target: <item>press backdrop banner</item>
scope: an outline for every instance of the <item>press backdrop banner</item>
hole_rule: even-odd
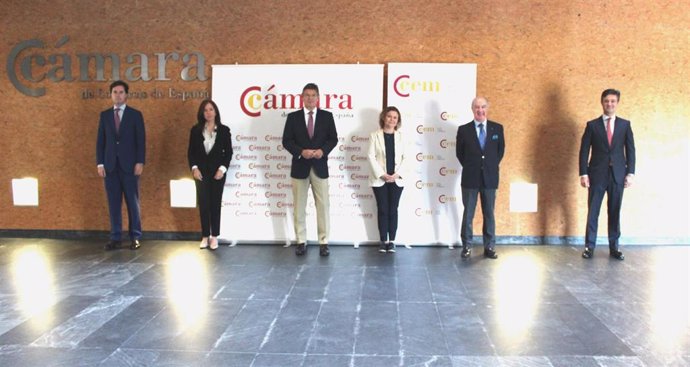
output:
[[[234,154],[229,170],[223,197],[221,231],[220,237],[225,240],[233,240],[259,242],[266,241],[286,241],[294,239],[292,216],[293,211],[290,173],[291,156],[282,146],[282,134],[287,114],[302,107],[301,92],[305,84],[312,82],[318,84],[320,91],[319,107],[333,113],[340,142],[329,155],[330,189],[330,241],[356,243],[378,237],[376,223],[376,207],[372,192],[367,183],[369,171],[366,157],[369,133],[378,127],[378,117],[383,101],[383,65],[359,65],[213,65],[212,97],[219,107],[222,122],[230,127],[232,133]],[[309,241],[317,239],[315,209],[311,191],[307,206],[307,224]]]
[[[408,150],[410,169],[415,178],[404,189],[400,204],[398,242],[412,244],[430,244],[439,243],[451,245],[459,241],[460,222],[463,210],[460,186],[461,168],[455,153],[457,127],[472,120],[471,101],[476,95],[476,64],[400,63],[389,63],[388,68],[388,105],[398,106],[402,116],[402,129],[409,142]],[[474,231],[481,234],[481,227]]]

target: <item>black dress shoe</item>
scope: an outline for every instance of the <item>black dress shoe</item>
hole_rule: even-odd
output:
[[[498,258],[498,256],[495,251],[487,249],[485,249],[483,255],[485,258],[496,259]]]
[[[139,240],[132,240],[129,248],[132,250],[140,249],[141,245],[139,241]]]
[[[387,244],[386,248],[388,253],[395,253],[396,251],[396,246],[394,242],[391,242]]]
[[[625,257],[624,256],[622,252],[617,250],[613,250],[615,251],[610,251],[610,256],[618,260],[624,260]]]
[[[105,250],[108,251],[117,249],[121,248],[121,241],[114,240],[110,240],[104,247]]]
[[[586,259],[590,259],[593,255],[593,251],[591,249],[587,248],[586,247],[582,254],[582,257]]]
[[[383,241],[379,243],[379,250],[377,250],[381,253],[386,253],[387,251],[387,244]]]
[[[325,257],[329,256],[330,252],[328,246],[329,245],[320,245],[320,249],[319,252],[320,256]]]
[[[305,243],[298,243],[295,249],[295,253],[297,256],[301,256],[305,254],[307,250],[306,251],[306,247]]]
[[[464,247],[462,248],[461,257],[464,258],[469,258],[471,254],[471,249],[468,247]]]

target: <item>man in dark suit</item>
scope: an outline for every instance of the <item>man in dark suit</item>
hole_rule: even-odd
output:
[[[458,128],[456,140],[456,155],[462,166],[462,175],[461,182],[462,200],[464,207],[461,227],[462,251],[461,258],[468,258],[471,254],[471,250],[473,235],[473,220],[478,196],[480,197],[483,216],[483,235],[484,257],[494,259],[498,257],[495,251],[495,226],[494,209],[497,189],[499,182],[499,165],[504,155],[505,147],[504,134],[502,124],[487,120],[487,115],[489,104],[485,97],[476,97],[472,102],[472,108],[474,120]]]
[[[588,259],[592,257],[596,242],[599,214],[604,194],[607,194],[608,233],[610,256],[619,260],[624,260],[624,255],[619,249],[620,225],[620,213],[624,188],[629,188],[632,184],[635,170],[635,152],[634,139],[630,121],[626,120],[615,115],[616,108],[620,99],[620,91],[613,89],[607,89],[602,92],[601,99],[603,114],[598,118],[588,122],[582,137],[579,155],[579,165],[580,183],[582,187],[588,188],[588,210],[585,240],[585,249],[581,256]]]
[[[121,208],[123,194],[127,204],[129,228],[130,249],[134,250],[139,248],[142,233],[141,224],[139,198],[139,178],[143,171],[145,160],[145,136],[144,121],[141,112],[127,105],[128,84],[119,80],[110,84],[110,92],[114,107],[101,112],[99,122],[96,151],[98,175],[104,179],[109,208],[111,229],[110,240],[105,246],[106,251],[121,248],[122,234],[122,221]]]
[[[332,113],[318,108],[319,90],[317,84],[309,83],[303,89],[302,96],[303,109],[288,114],[284,128],[282,144],[293,156],[291,171],[294,206],[294,213],[293,217],[297,243],[295,254],[299,256],[306,254],[307,233],[305,220],[308,189],[311,184],[317,212],[317,230],[321,256],[329,256],[328,242],[329,226],[329,194],[328,179],[329,175],[327,163],[328,155],[337,144],[338,140],[336,128]]]

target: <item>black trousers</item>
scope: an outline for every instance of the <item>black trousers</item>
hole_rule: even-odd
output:
[[[398,208],[403,187],[399,187],[396,183],[386,183],[379,187],[372,187],[377,204],[378,224],[380,237],[380,241],[384,242],[388,240],[395,241],[398,223]]]
[[[200,215],[202,233],[202,237],[217,236],[220,234],[220,222],[222,197],[226,176],[219,180],[215,180],[212,176],[216,173],[206,174],[202,173],[203,177],[202,181],[195,180],[197,199]]]
[[[624,189],[624,184],[615,182],[611,168],[609,168],[608,181],[593,183],[590,179],[590,187],[588,191],[588,209],[585,242],[585,247],[593,250],[596,245],[598,226],[598,220],[604,195],[607,195],[608,232],[609,248],[612,251],[617,251],[619,239],[621,234],[620,225],[620,213]]]
[[[496,195],[496,189],[488,189],[484,188],[474,189],[462,188],[462,199],[464,207],[461,228],[461,238],[463,247],[471,247],[473,236],[473,222],[478,196],[480,197],[483,217],[483,223],[482,232],[484,249],[493,251],[495,244],[495,222],[494,211]]]

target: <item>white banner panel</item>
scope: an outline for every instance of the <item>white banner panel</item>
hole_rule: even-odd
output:
[[[225,240],[270,241],[286,241],[295,239],[292,218],[292,198],[290,172],[291,156],[282,146],[282,134],[287,114],[302,107],[301,92],[304,85],[310,82],[316,83],[320,90],[320,107],[333,113],[340,142],[329,155],[330,214],[331,220],[330,241],[357,242],[378,238],[375,203],[371,189],[367,185],[369,171],[366,159],[369,133],[378,126],[378,115],[381,109],[383,96],[383,65],[213,65],[212,98],[218,105],[223,123],[231,127],[234,153],[225,188],[221,218],[221,238]],[[307,206],[307,224],[309,241],[317,241],[314,203],[311,193]]]
[[[476,94],[476,64],[389,63],[388,68],[388,105],[399,107],[402,117],[402,129],[409,142],[408,150],[410,169],[416,176],[403,191],[400,205],[398,238],[402,243],[421,244],[437,243],[454,244],[458,242],[462,208],[460,181],[461,168],[455,154],[457,127],[472,120],[471,103]]]

